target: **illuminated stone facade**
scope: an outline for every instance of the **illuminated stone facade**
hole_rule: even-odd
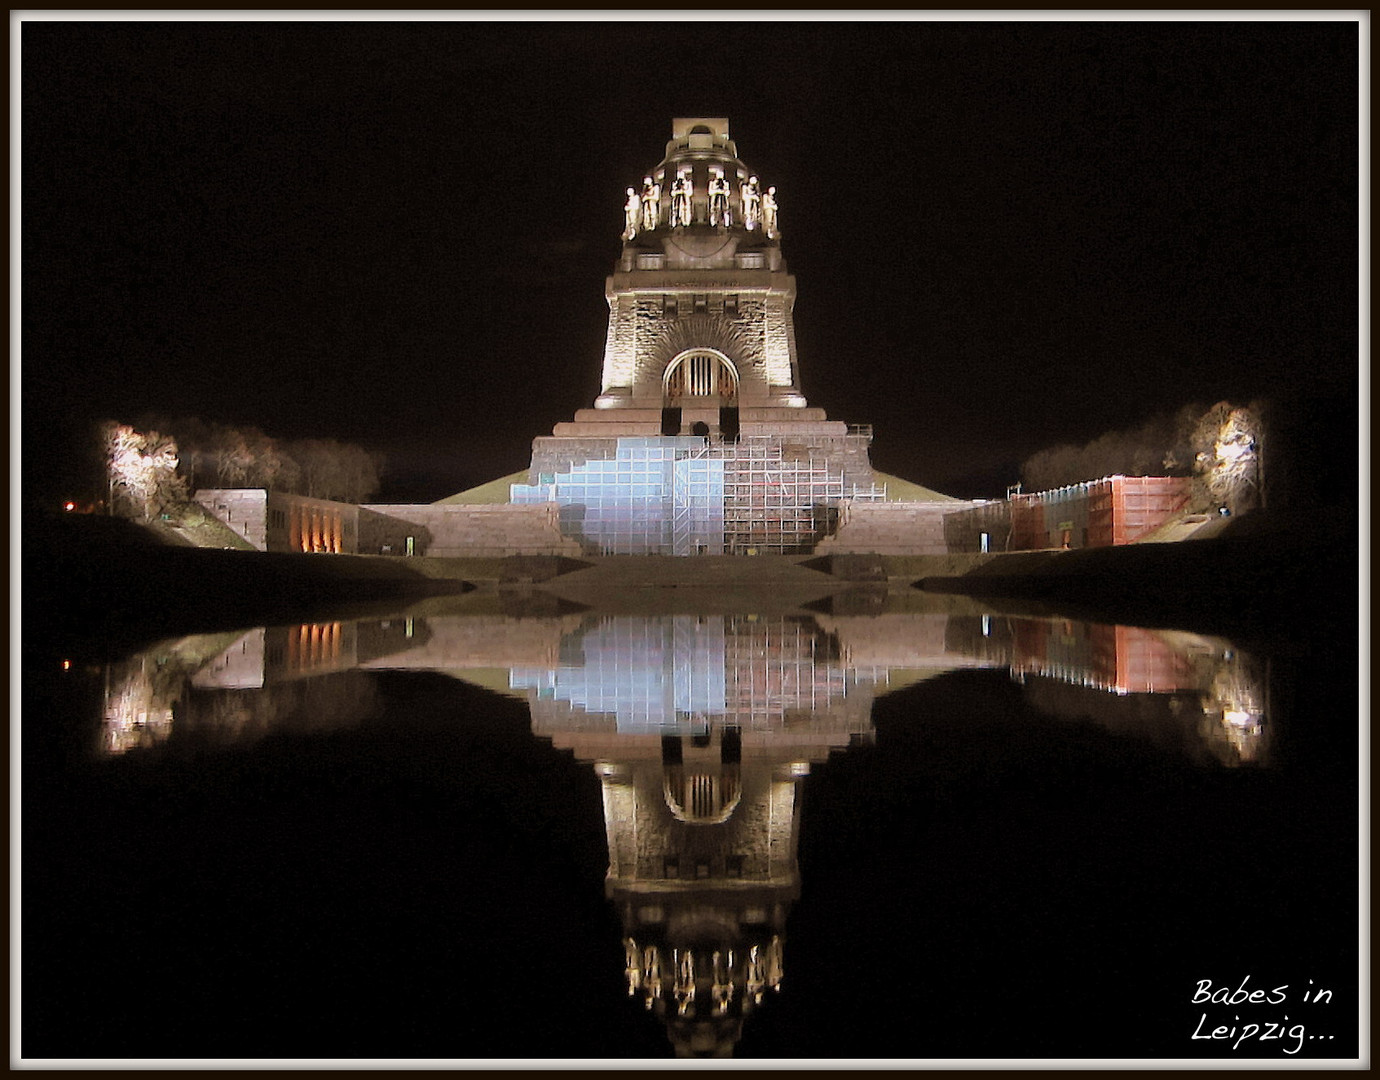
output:
[[[260,551],[348,554],[358,553],[360,507],[356,505],[263,489],[199,489],[193,499]]]
[[[625,227],[622,257],[606,288],[610,319],[598,407],[651,410],[654,425],[664,405],[682,405],[712,424],[719,406],[803,408],[806,403],[799,390],[792,315],[796,287],[781,258],[779,228],[768,229],[744,208],[761,184],[739,158],[725,118],[676,119],[664,158],[644,179],[644,192],[680,182],[689,184],[689,224],[672,220],[671,205],[663,198],[654,213],[644,210],[637,226]],[[711,204],[710,183],[717,177],[725,182],[724,211]],[[823,422],[823,413],[809,419]],[[577,423],[595,422],[578,416]]]
[[[562,507],[562,532],[580,541],[587,553],[744,554],[809,551],[837,525],[839,507],[846,501],[882,499],[868,455],[871,430],[829,420],[822,409],[810,408],[802,392],[793,323],[796,286],[781,257],[781,217],[776,192],[740,160],[724,118],[677,118],[663,159],[626,193],[622,252],[605,288],[610,313],[599,394],[594,403],[534,442],[529,484],[513,486],[514,503],[554,502]],[[656,493],[643,484],[631,487],[595,464],[650,456],[672,455],[679,471],[714,473],[714,505],[677,490],[670,480]],[[629,540],[633,522],[663,518],[666,528]]]

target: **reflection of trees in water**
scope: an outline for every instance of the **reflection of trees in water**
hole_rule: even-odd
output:
[[[354,670],[248,689],[208,690],[190,687],[188,667],[148,653],[110,666],[102,727],[102,750],[109,755],[154,747],[175,738],[176,742],[197,741],[219,744],[257,740],[273,732],[303,733],[334,730],[354,726],[377,710],[377,691],[372,675]]]
[[[136,656],[109,664],[106,670],[105,705],[102,718],[101,747],[106,754],[121,754],[133,749],[154,746],[166,740],[171,734],[181,700],[186,692],[189,679],[212,658],[224,652],[242,637],[238,632],[194,636],[161,642]]]
[[[122,754],[136,749],[154,746],[166,740],[171,733],[174,717],[174,704],[185,683],[185,672],[171,671],[160,665],[153,654],[146,653],[132,659],[109,665],[101,733],[101,748],[107,754]]]
[[[1063,720],[1091,720],[1117,736],[1135,739],[1200,763],[1215,762],[1226,765],[1266,763],[1269,743],[1265,711],[1265,664],[1246,654],[1228,649],[1213,653],[1202,651],[1190,655],[1197,688],[1190,686],[1171,693],[1114,694],[1045,677],[1029,676],[1025,683],[1025,699],[1038,712]]]
[[[177,715],[177,737],[218,743],[254,741],[272,733],[305,733],[337,730],[354,726],[377,710],[377,690],[372,676],[357,669],[245,690],[191,690],[182,701]]]
[[[1268,752],[1264,664],[1223,640],[1184,632],[1090,623],[1068,618],[984,615],[949,617],[943,636],[946,651],[1005,668],[1024,686],[1027,702],[1042,714],[1066,720],[1090,720],[1117,734],[1144,742],[1195,761],[1233,765],[1264,762]]]
[[[1268,668],[1265,663],[1246,654],[1235,653],[1222,663],[1215,673],[1211,684],[1201,699],[1202,710],[1200,727],[1206,740],[1224,740],[1233,747],[1240,760],[1263,763],[1268,752],[1270,730],[1266,719],[1266,697],[1268,689]]]

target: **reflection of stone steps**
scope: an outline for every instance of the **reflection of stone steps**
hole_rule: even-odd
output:
[[[610,556],[585,558],[594,565],[546,582],[541,588],[556,595],[606,611],[654,609],[664,613],[723,611],[789,611],[841,589],[849,584],[803,565],[811,556]]]

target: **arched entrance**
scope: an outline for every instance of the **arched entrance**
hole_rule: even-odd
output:
[[[679,405],[687,398],[712,399],[719,404],[728,404],[736,401],[738,385],[737,369],[726,356],[714,349],[697,348],[680,353],[668,366],[664,378],[664,404],[671,406]]]

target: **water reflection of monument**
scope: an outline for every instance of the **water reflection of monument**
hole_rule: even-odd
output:
[[[912,612],[880,615],[578,615],[533,617],[434,615],[269,629],[172,641],[111,669],[106,699],[103,748],[118,753],[182,737],[247,740],[279,726],[323,729],[353,724],[373,707],[370,671],[440,672],[527,700],[534,732],[594,766],[602,785],[609,864],[605,888],[622,921],[628,991],[664,1020],[678,1054],[730,1054],[746,1018],[783,979],[786,914],[798,894],[799,782],[832,751],[872,737],[872,705],[878,695],[959,669],[996,668],[1024,684],[1027,703],[1045,715],[1087,722],[1199,760],[1235,765],[1266,760],[1264,668],[1224,642],[1185,634],[1001,616]]]
[[[837,640],[810,617],[717,616],[656,618],[624,616],[594,620],[562,641],[561,664],[553,670],[514,669],[511,683],[530,692],[534,731],[594,765],[602,780],[609,858],[606,891],[622,918],[628,990],[664,1019],[678,1054],[726,1056],[738,1039],[744,1019],[783,977],[782,938],[789,906],[797,897],[798,782],[831,750],[870,734],[875,674],[847,669]]]

